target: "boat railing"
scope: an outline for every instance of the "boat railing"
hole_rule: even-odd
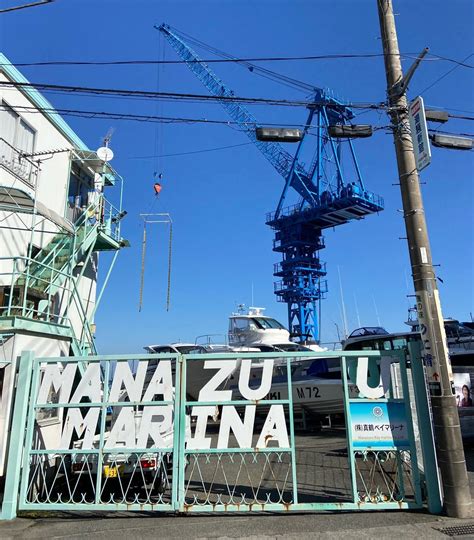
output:
[[[203,334],[205,335],[200,335],[195,338],[195,345],[214,345],[221,344],[228,345],[227,334]]]

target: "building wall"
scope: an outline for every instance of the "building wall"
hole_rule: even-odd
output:
[[[23,351],[33,351],[37,357],[60,357],[69,355],[69,341],[50,337],[34,336],[23,334],[16,334],[6,341],[1,352],[0,369],[5,370],[2,389],[0,393],[0,477],[5,473],[6,455],[10,435],[14,390],[14,382],[18,359]],[[63,411],[58,411],[57,416],[43,421],[39,427],[38,436],[48,444],[58,445],[61,437],[61,424]],[[6,363],[6,357],[11,361]]]
[[[69,183],[71,152],[68,151],[45,156],[40,163],[35,187],[31,185],[12,171],[7,162],[2,161],[2,155],[8,147],[0,142],[0,185],[22,189],[48,208],[62,217],[66,217],[66,207]],[[0,257],[12,257],[27,256],[30,241],[38,249],[44,248],[60,229],[51,221],[25,214],[0,211]],[[73,144],[43,113],[22,111],[21,107],[35,107],[34,102],[17,88],[0,87],[0,103],[4,102],[16,111],[20,116],[35,132],[34,152],[64,149],[73,149]],[[98,255],[94,255],[94,261],[88,265],[78,286],[79,296],[86,304],[89,316],[95,306]],[[12,278],[13,260],[4,261],[0,260],[0,285],[10,285]],[[84,317],[80,309],[72,307],[69,314],[76,336],[80,335]],[[57,294],[60,307],[60,314],[64,314],[65,309],[69,302],[68,295],[61,292]],[[33,219],[40,223],[32,237],[29,230]],[[0,81],[4,82],[10,80],[0,68]],[[0,138],[2,138],[2,125],[0,121]],[[75,273],[81,272],[79,266]]]
[[[41,202],[60,215],[64,217],[69,177],[69,152],[55,154],[51,159],[46,159],[41,162],[36,188],[37,200]],[[73,146],[44,115],[33,112],[19,111],[20,115],[36,132],[34,152],[72,148]],[[18,107],[30,107],[35,106],[25,95],[16,88],[0,87],[0,99],[13,108]],[[0,179],[1,184],[23,189],[33,196],[33,188],[0,165],[1,174]],[[9,80],[0,70],[0,81],[5,82]],[[0,137],[2,137],[2,128],[0,124]]]

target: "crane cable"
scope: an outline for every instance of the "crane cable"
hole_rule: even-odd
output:
[[[240,60],[228,53],[205,43],[184,32],[173,27],[169,26],[170,29],[177,35],[184,38],[193,45],[212,53],[221,58],[236,62],[240,65],[244,66],[251,72],[272,80],[281,84],[292,87],[298,90],[306,92],[314,92],[315,86],[291,77],[286,76],[282,74],[244,60]]]
[[[144,222],[142,245],[141,271],[140,283],[139,300],[139,307],[138,311],[141,312],[142,307],[143,303],[144,278],[145,270],[145,265],[146,245],[146,219]]]
[[[171,276],[172,254],[172,244],[173,224],[170,220],[169,239],[168,264],[168,268],[167,289],[167,293],[166,310],[169,311],[170,305],[171,280]]]

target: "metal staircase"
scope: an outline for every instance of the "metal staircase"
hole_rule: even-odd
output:
[[[77,219],[74,235],[59,233],[31,260],[29,266],[16,282],[19,287],[27,287],[31,290],[41,295],[54,295],[68,277],[68,268],[76,266],[87,253],[96,240],[99,226],[97,221],[88,224],[86,216],[94,216],[97,210],[97,205],[92,205]]]
[[[14,257],[11,285],[6,296],[7,305],[2,306],[1,316],[9,318],[18,318],[44,323],[51,326],[62,326],[64,335],[71,338],[72,353],[76,355],[96,354],[93,333],[91,329],[91,316],[78,291],[78,284],[81,279],[94,251],[106,251],[119,250],[122,245],[117,217],[119,210],[109,205],[106,210],[106,199],[101,196],[98,201],[90,205],[83,211],[74,224],[72,232],[61,230],[35,256],[21,257]],[[69,319],[69,309],[77,310],[83,326],[75,331]]]

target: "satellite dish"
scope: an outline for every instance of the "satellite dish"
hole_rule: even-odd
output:
[[[105,162],[109,162],[113,159],[114,155],[113,151],[111,149],[107,147],[100,147],[96,152],[99,159]]]

